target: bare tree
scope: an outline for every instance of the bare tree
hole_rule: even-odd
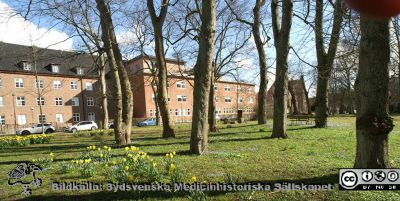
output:
[[[216,19],[216,0],[201,1],[201,11],[200,13],[201,25],[199,37],[199,48],[197,60],[194,69],[194,88],[193,95],[194,99],[193,104],[193,113],[191,137],[190,148],[191,152],[195,154],[201,154],[208,150],[208,117],[209,97],[211,82],[211,74],[213,71],[213,66],[212,64],[214,52],[215,29]]]
[[[160,111],[161,115],[163,124],[163,138],[175,137],[175,133],[173,129],[170,124],[170,119],[168,103],[167,80],[167,69],[164,50],[163,30],[163,26],[168,10],[169,0],[163,0],[162,3],[159,15],[157,15],[154,5],[153,0],[147,0],[147,5],[150,15],[153,26],[155,43],[155,53],[157,61],[156,64],[158,71],[157,78],[158,76],[157,95],[158,104]]]
[[[107,54],[115,86],[116,87],[115,94],[117,112],[115,113],[114,127],[116,139],[117,144],[121,145],[130,144],[131,140],[130,137],[131,133],[133,110],[133,103],[132,92],[129,78],[124,65],[122,58],[121,52],[118,45],[115,34],[113,22],[112,21],[110,7],[106,4],[104,0],[96,0],[97,8],[100,14],[100,21],[102,32],[102,40],[104,44],[104,48]],[[124,96],[121,96],[123,92]]]
[[[272,25],[274,34],[274,38],[276,53],[276,75],[274,93],[274,104],[273,127],[272,138],[287,138],[286,128],[287,120],[287,105],[288,71],[288,61],[290,33],[292,21],[293,4],[293,0],[283,0],[282,5],[282,25],[280,21],[279,9],[278,0],[272,0],[271,6],[272,18]]]
[[[267,84],[268,86],[267,68],[266,57],[264,49],[265,42],[262,40],[261,33],[260,29],[262,24],[261,22],[260,11],[262,7],[265,3],[265,0],[257,0],[253,9],[253,21],[251,22],[241,18],[226,0],[225,1],[232,12],[235,16],[238,21],[251,27],[258,54],[259,65],[260,69],[260,83],[258,97],[258,124],[266,124],[267,122],[266,102],[267,98]]]
[[[317,66],[317,75],[318,73],[317,81],[316,104],[316,109],[315,126],[320,128],[327,127],[328,97],[328,93],[329,79],[331,75],[332,67],[335,59],[337,47],[339,40],[341,27],[343,19],[344,7],[343,0],[337,0],[335,4],[333,16],[333,23],[330,36],[328,51],[326,52],[324,36],[323,20],[323,16],[324,6],[323,0],[316,0],[315,23],[315,35],[317,58],[318,65]]]
[[[361,16],[361,40],[360,45],[359,68],[356,83],[356,99],[357,111],[356,130],[357,140],[356,149],[355,168],[371,168],[376,169],[389,167],[388,160],[388,134],[393,130],[393,121],[388,112],[388,92],[389,72],[388,67],[390,60],[389,29],[389,20],[376,20]]]

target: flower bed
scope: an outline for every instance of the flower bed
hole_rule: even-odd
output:
[[[38,134],[38,135],[18,136],[14,136],[0,137],[0,149],[3,149],[8,147],[17,146],[27,146],[31,144],[39,144],[48,143],[50,140],[51,136],[46,134]]]

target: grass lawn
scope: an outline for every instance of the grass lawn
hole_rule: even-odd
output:
[[[166,153],[176,151],[177,155],[174,159],[177,167],[184,172],[184,181],[189,182],[192,176],[196,176],[198,181],[215,182],[233,181],[238,182],[266,182],[273,183],[279,181],[325,183],[335,183],[334,191],[273,191],[237,192],[229,193],[221,192],[208,194],[209,200],[400,200],[400,194],[396,191],[388,192],[376,191],[372,192],[338,191],[338,168],[349,168],[353,166],[355,151],[355,118],[351,117],[329,118],[330,125],[329,129],[315,129],[305,125],[299,126],[290,126],[288,130],[289,139],[269,139],[271,132],[271,121],[265,126],[259,126],[254,122],[229,126],[220,124],[220,133],[211,133],[209,139],[209,152],[201,156],[188,155],[190,134],[190,125],[175,125],[178,134],[176,139],[161,139],[161,128],[156,127],[138,128],[133,129],[133,144],[159,162],[164,158]],[[75,160],[86,147],[92,145],[101,146],[108,145],[122,154],[125,148],[114,147],[113,136],[78,136],[70,134],[55,134],[49,144],[36,144],[23,147],[13,147],[0,150],[0,200],[14,200],[18,199],[35,200],[127,200],[131,199],[188,200],[188,194],[178,193],[173,195],[169,193],[133,192],[122,192],[118,193],[108,192],[55,192],[51,190],[50,185],[53,181],[90,181],[105,182],[105,176],[100,174],[88,179],[82,179],[76,171],[66,174],[60,174],[59,165],[62,161],[68,161]],[[11,170],[20,162],[29,161],[42,156],[46,156],[51,152],[55,153],[51,168],[39,174],[43,181],[43,185],[37,189],[33,189],[33,195],[25,198],[21,195],[21,186],[7,186],[7,173]],[[390,135],[389,148],[390,163],[393,168],[400,168],[400,129],[396,127]],[[395,125],[399,125],[400,117],[395,117]]]

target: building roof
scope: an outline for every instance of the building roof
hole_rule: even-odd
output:
[[[65,51],[19,45],[0,42],[0,72],[24,73],[31,74],[34,72],[34,62],[36,61],[38,74],[43,74],[63,76],[83,76],[77,74],[76,69],[78,67],[84,69],[84,77],[97,77],[98,75],[97,71],[95,68],[94,62],[90,54],[84,53]],[[28,71],[24,70],[21,64],[23,62],[29,62],[32,66],[32,70]],[[57,73],[52,72],[51,65],[59,65],[59,72]],[[34,57],[33,55],[34,49],[36,53]]]
[[[125,62],[127,63],[127,64],[133,61],[136,61],[142,58],[146,58],[154,61],[154,60],[158,59],[155,56],[151,55],[146,55],[146,56],[142,54],[141,54],[137,56],[132,59],[131,59]],[[180,60],[173,58],[165,58],[166,62],[170,62],[174,63],[183,64],[183,66],[186,62],[184,60]]]

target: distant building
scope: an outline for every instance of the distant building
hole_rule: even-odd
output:
[[[151,69],[155,69],[155,57],[143,56],[138,56],[126,62],[127,70],[131,80],[134,103],[134,118],[144,118],[155,117],[156,113],[156,107],[155,102],[156,92],[153,90],[152,83],[154,77],[152,73]],[[171,117],[174,122],[190,122],[192,118],[193,106],[193,85],[194,77],[190,75],[185,66],[185,62],[174,59],[167,59],[168,77],[168,85],[169,107]],[[233,117],[237,115],[237,109],[244,110],[244,115],[248,118],[253,118],[255,113],[256,99],[255,85],[247,83],[239,83],[227,81],[218,81],[215,86],[216,92],[216,112],[218,117],[222,118],[229,117]]]
[[[72,123],[84,120],[100,120],[101,116],[101,110],[98,91],[100,86],[97,83],[97,73],[94,69],[93,61],[90,55],[63,51],[31,47],[0,42],[0,124],[5,124],[14,125],[14,121],[19,125],[23,125],[32,124],[40,122],[48,122],[56,124]],[[35,72],[35,68],[37,71],[38,82],[36,84]],[[42,105],[42,115],[40,115],[39,105]],[[38,95],[38,87],[41,95],[40,99]]]
[[[309,112],[309,107],[307,103],[308,100],[307,93],[305,86],[304,79],[302,76],[300,79],[296,80],[290,80],[288,84],[289,84],[289,89],[286,91],[288,92],[287,103],[288,114],[308,114]],[[269,117],[273,117],[274,103],[274,98],[275,82],[270,88],[268,91],[267,96],[267,116]]]

